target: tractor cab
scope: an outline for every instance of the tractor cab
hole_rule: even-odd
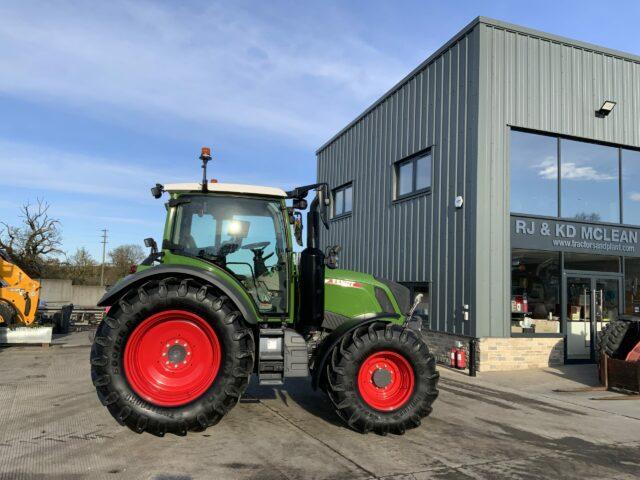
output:
[[[205,147],[201,155],[203,177],[200,183],[157,184],[151,189],[154,197],[159,198],[165,192],[170,195],[162,249],[164,253],[171,255],[173,263],[180,257],[201,261],[223,270],[233,276],[250,296],[260,315],[275,318],[287,317],[291,322],[302,315],[306,321],[319,322],[322,318],[325,263],[335,268],[335,246],[326,263],[324,253],[318,249],[320,222],[328,229],[327,210],[329,203],[328,186],[324,184],[311,184],[286,192],[278,188],[249,185],[220,183],[214,179],[207,181],[207,164],[210,160],[210,150]],[[301,211],[309,207],[305,197],[313,190],[316,194],[308,213],[307,248],[302,252],[299,271],[293,264],[292,225],[296,242],[302,247],[302,232]],[[151,254],[149,264],[162,259],[162,255]],[[297,297],[300,310],[294,312]],[[147,238],[154,247],[156,241]],[[287,206],[286,200],[291,200],[291,206]]]
[[[287,308],[287,281],[289,265],[288,254],[290,247],[281,199],[255,196],[244,196],[238,187],[227,192],[225,185],[217,184],[215,192],[202,193],[184,192],[174,197],[175,210],[171,216],[169,241],[163,243],[163,247],[175,254],[200,259],[225,270],[234,276],[250,294],[261,312],[268,313],[285,313]],[[185,186],[166,185],[167,192],[176,192]]]

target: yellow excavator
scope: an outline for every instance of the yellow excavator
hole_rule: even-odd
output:
[[[40,295],[40,283],[30,278],[22,269],[12,262],[6,252],[0,249],[0,326],[9,327],[13,327],[19,325],[29,326],[34,323]]]
[[[41,286],[39,282],[32,279],[14,262],[4,250],[0,248],[0,343],[6,344],[17,343],[50,343],[54,329],[58,333],[68,333],[71,313],[74,305],[68,305],[63,307],[51,317],[47,317],[38,312]]]

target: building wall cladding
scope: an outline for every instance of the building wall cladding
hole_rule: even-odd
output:
[[[510,337],[509,128],[517,127],[636,147],[640,147],[640,58],[630,55],[481,17],[477,18],[362,115],[318,150],[318,178],[334,187],[354,181],[354,215],[332,221],[330,231],[321,233],[322,245],[342,244],[341,265],[399,281],[412,282],[431,281],[431,323],[433,330],[479,337]],[[400,202],[393,202],[393,162],[432,146],[433,158],[432,194]],[[613,113],[604,119],[594,115],[605,99],[618,102]],[[453,209],[454,196],[463,195],[466,202],[461,210]],[[470,322],[462,320],[461,306],[470,305]]]
[[[474,202],[467,208],[456,210],[453,203],[456,195],[475,197],[475,162],[468,162],[477,157],[478,52],[479,30],[471,28],[435,54],[358,119],[318,151],[318,180],[328,182],[332,188],[353,181],[353,213],[349,216],[333,220],[328,231],[322,230],[321,241],[323,246],[338,244],[342,246],[341,267],[363,271],[402,282],[431,282],[430,291],[432,328],[453,333],[472,335],[472,324],[461,317],[463,304],[473,304],[474,273]],[[432,193],[400,201],[393,200],[394,162],[428,148],[432,151]]]
[[[640,147],[640,58],[594,46],[491,20],[480,19],[479,139],[477,177],[477,217],[476,269],[477,300],[475,315],[487,321],[478,322],[477,336],[508,337],[510,272],[509,189],[509,126],[555,133],[636,147]],[[597,118],[595,112],[606,99],[618,102],[609,117]]]

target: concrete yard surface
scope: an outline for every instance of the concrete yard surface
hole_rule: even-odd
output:
[[[207,479],[377,479],[411,480],[432,479],[573,478],[628,479],[640,477],[640,400],[593,400],[602,397],[619,397],[611,392],[553,392],[595,384],[595,366],[576,366],[538,371],[482,374],[473,379],[451,370],[441,370],[440,396],[431,415],[421,427],[401,436],[359,435],[343,426],[321,393],[312,390],[307,380],[288,381],[283,388],[261,387],[252,382],[243,399],[221,423],[207,431],[182,437],[139,435],[119,426],[97,399],[89,374],[89,331],[58,338],[50,348],[12,347],[0,348],[0,479],[145,479],[168,480]]]

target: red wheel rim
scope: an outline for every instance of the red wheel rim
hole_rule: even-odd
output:
[[[367,357],[360,367],[358,375],[358,386],[361,397],[371,407],[380,411],[393,411],[403,406],[409,399],[413,393],[415,382],[414,371],[407,359],[401,354],[391,351],[379,351]]]
[[[211,386],[219,370],[221,362],[221,347],[217,336],[212,326],[201,317],[193,313],[181,310],[167,310],[153,315],[141,322],[132,333],[125,347],[124,356],[124,368],[126,377],[132,389],[143,399],[157,406],[175,407],[186,404],[198,398]]]

